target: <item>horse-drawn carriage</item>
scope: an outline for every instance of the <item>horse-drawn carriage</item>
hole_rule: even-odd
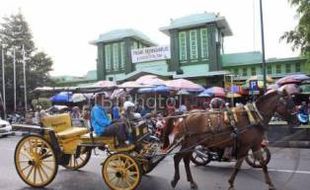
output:
[[[112,189],[134,189],[139,185],[142,175],[152,170],[163,156],[156,157],[152,156],[160,152],[160,148],[158,142],[151,140],[148,127],[144,121],[141,121],[132,126],[132,131],[134,146],[120,147],[116,147],[116,137],[109,137],[95,136],[89,129],[85,128],[71,126],[70,114],[59,114],[49,116],[42,119],[43,126],[39,126],[19,124],[15,124],[15,128],[31,132],[30,134],[22,138],[16,146],[15,155],[15,165],[18,173],[22,180],[29,185],[35,187],[43,187],[52,182],[57,173],[58,165],[64,166],[66,168],[74,170],[81,168],[87,164],[91,156],[91,151],[95,148],[107,151],[108,155],[102,166],[102,176],[107,185]],[[120,180],[113,180],[116,178]]]
[[[112,189],[134,189],[139,185],[142,175],[151,171],[164,157],[160,152],[160,145],[158,140],[153,137],[146,120],[134,121],[127,121],[126,123],[131,130],[131,134],[133,143],[132,146],[121,147],[117,146],[117,137],[108,136],[97,136],[93,133],[91,128],[72,126],[70,114],[65,113],[46,116],[41,118],[41,125],[14,124],[14,130],[27,131],[28,135],[24,136],[18,143],[15,150],[15,164],[17,172],[21,179],[27,184],[33,187],[43,187],[51,183],[55,177],[57,173],[59,165],[69,169],[76,170],[81,168],[87,164],[90,159],[92,154],[92,150],[98,149],[107,152],[107,157],[102,165],[102,176],[108,187]],[[91,91],[97,92],[97,89]]]
[[[174,188],[180,178],[178,165],[181,159],[183,159],[187,175],[187,179],[190,183],[192,188],[198,188],[192,177],[189,164],[194,147],[198,145],[202,145],[206,147],[218,147],[223,148],[229,146],[234,146],[238,144],[234,149],[235,154],[238,159],[233,173],[229,181],[230,187],[233,188],[234,184],[234,180],[240,168],[244,158],[250,149],[254,152],[261,148],[261,144],[265,128],[274,112],[276,112],[292,123],[295,123],[294,104],[290,104],[291,100],[285,93],[275,92],[260,97],[253,105],[251,110],[246,106],[234,111],[234,107],[230,113],[219,111],[195,113],[190,113],[184,116],[177,116],[176,119],[181,120],[177,126],[174,117],[168,118],[164,134],[160,142],[151,138],[146,122],[142,121],[131,124],[134,146],[123,148],[117,147],[115,137],[95,137],[91,130],[71,126],[70,118],[66,115],[58,115],[49,117],[42,121],[43,126],[17,125],[14,127],[30,131],[35,134],[30,134],[22,138],[16,147],[15,156],[15,163],[17,171],[24,182],[34,187],[44,187],[53,181],[58,169],[58,164],[70,169],[78,169],[86,165],[90,158],[91,152],[94,148],[98,148],[107,152],[108,156],[102,165],[102,176],[107,185],[112,189],[134,189],[139,185],[142,175],[149,172],[177,146],[181,146],[180,150],[174,155],[175,174],[171,184]],[[262,166],[266,182],[269,186],[271,190],[274,188],[268,173],[267,167],[262,156],[259,152],[256,156]],[[226,115],[228,123],[224,126],[224,130],[214,125],[213,119],[216,121],[225,121]],[[167,143],[171,134],[175,137],[172,144]],[[163,143],[163,148],[167,148],[165,153],[161,153],[161,143]],[[254,115],[261,119],[256,120],[252,118]],[[215,114],[216,117],[210,117]]]

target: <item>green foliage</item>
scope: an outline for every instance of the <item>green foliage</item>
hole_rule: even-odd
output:
[[[39,106],[43,109],[45,109],[43,110],[47,109],[52,106],[52,105],[51,101],[47,98],[40,98],[36,99],[33,99],[31,103],[33,107],[33,108],[37,108],[37,106]]]
[[[298,50],[300,49],[302,54],[305,55],[309,55],[310,51],[310,1],[308,0],[289,0],[289,1],[292,6],[297,7],[297,12],[300,19],[298,24],[295,29],[291,31],[285,32],[281,39],[286,39],[286,43],[290,43],[293,45],[292,48],[294,50]]]
[[[27,86],[27,92],[29,92],[35,88],[39,86],[46,86],[51,84],[51,80],[49,75],[49,71],[51,71],[53,62],[44,52],[38,52],[32,39],[32,35],[29,27],[22,14],[18,13],[17,15],[12,15],[9,17],[3,17],[4,22],[0,24],[0,48],[3,47],[5,56],[5,78],[7,99],[7,103],[8,109],[12,109],[13,101],[13,52],[15,48],[16,66],[16,81],[17,101],[18,105],[23,104],[23,95],[24,91],[23,82],[23,46],[25,51],[26,72]],[[31,99],[33,98],[30,94],[27,98]],[[2,81],[2,75],[1,78]]]

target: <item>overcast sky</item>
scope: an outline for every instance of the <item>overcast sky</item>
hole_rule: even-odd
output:
[[[259,0],[105,0],[21,0],[0,0],[0,17],[7,16],[17,13],[20,7],[22,13],[29,25],[33,35],[36,46],[47,53],[52,58],[54,62],[52,75],[73,75],[80,76],[85,75],[87,71],[96,68],[96,57],[97,51],[95,46],[89,44],[89,41],[97,39],[99,34],[107,32],[111,30],[125,28],[133,28],[141,31],[159,44],[169,44],[169,38],[158,30],[160,27],[169,25],[171,19],[197,13],[210,12],[220,13],[220,15],[225,16],[233,32],[233,36],[225,38],[224,47],[226,53],[230,53],[260,50]],[[284,57],[297,56],[299,52],[292,52],[290,46],[284,42],[279,42],[280,36],[286,31],[294,29],[298,22],[296,15],[295,9],[290,6],[287,0],[263,0],[266,58],[277,57]]]

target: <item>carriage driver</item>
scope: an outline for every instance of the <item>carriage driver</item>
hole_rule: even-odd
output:
[[[98,136],[116,136],[118,141],[119,141],[119,146],[123,147],[129,144],[128,138],[127,135],[126,125],[123,123],[119,121],[115,122],[112,122],[107,113],[104,107],[104,103],[108,103],[107,97],[108,99],[108,95],[104,92],[105,93],[97,93],[95,97],[95,104],[91,111],[91,123],[95,133]]]

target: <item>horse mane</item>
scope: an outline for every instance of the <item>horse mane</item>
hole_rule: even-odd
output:
[[[276,90],[272,90],[274,91],[270,91],[269,93],[264,94],[264,95],[259,97],[256,102],[257,105],[261,105],[268,99],[275,96],[276,95],[278,95],[278,91]]]

